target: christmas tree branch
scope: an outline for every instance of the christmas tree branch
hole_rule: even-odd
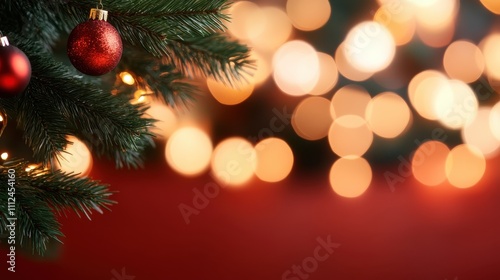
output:
[[[117,72],[125,71],[130,73],[134,78],[137,88],[151,92],[158,98],[162,99],[168,104],[173,107],[181,103],[186,105],[192,102],[195,96],[199,95],[198,89],[192,83],[188,83],[188,78],[186,77],[165,59],[159,59],[149,54],[137,50],[137,48],[126,48],[121,62],[117,68]]]
[[[47,242],[52,239],[60,242],[59,237],[63,236],[60,230],[60,225],[51,209],[55,209],[59,213],[64,213],[66,208],[71,208],[76,212],[85,214],[88,218],[92,208],[102,213],[101,208],[108,209],[108,205],[115,203],[108,198],[112,194],[106,186],[86,178],[78,178],[73,174],[68,174],[57,171],[53,173],[41,167],[37,167],[33,169],[28,169],[28,163],[21,161],[12,161],[0,166],[0,180],[8,182],[9,174],[15,174],[16,181],[9,188],[0,188],[0,233],[8,230],[7,226],[13,223],[11,218],[17,218],[16,225],[18,235],[21,245],[28,239],[33,249],[39,254],[43,254],[46,249]],[[8,208],[8,202],[12,202],[15,199],[15,208]],[[9,173],[9,168],[14,171]]]
[[[234,41],[230,41],[227,37],[221,34],[214,34],[206,37],[187,39],[189,40],[172,40],[168,41],[167,57],[184,73],[189,76],[196,75],[200,75],[209,76],[228,83],[241,78],[243,73],[252,74],[249,72],[253,69],[252,62],[249,58],[248,48]]]
[[[67,143],[65,135],[74,135],[85,141],[98,156],[106,156],[114,159],[118,167],[129,166],[136,167],[142,164],[142,151],[147,147],[153,145],[152,136],[147,129],[152,126],[154,120],[142,118],[145,109],[139,105],[131,105],[128,99],[116,96],[103,92],[94,85],[83,83],[81,77],[73,74],[63,65],[54,61],[50,55],[39,48],[34,43],[18,40],[32,62],[32,81],[26,92],[18,101],[17,124],[24,129],[26,142],[33,149],[36,160],[46,163],[56,157],[64,148]]]

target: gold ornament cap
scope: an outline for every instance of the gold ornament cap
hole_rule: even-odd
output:
[[[97,8],[92,8],[90,11],[89,19],[96,20],[100,20],[107,21],[108,13],[108,11],[106,10],[101,9]]]
[[[0,45],[3,47],[9,46],[9,42],[7,37],[6,36],[2,36],[4,35],[0,32]]]

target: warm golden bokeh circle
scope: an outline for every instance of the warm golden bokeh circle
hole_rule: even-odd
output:
[[[413,155],[411,164],[413,176],[421,183],[428,186],[435,186],[443,183],[446,179],[446,163],[450,150],[444,143],[437,141],[427,141],[418,147],[418,148]]]
[[[292,151],[288,144],[284,140],[277,138],[267,138],[256,144],[255,149],[257,157],[257,166],[255,172],[256,176],[263,181],[268,182],[279,182],[286,178],[290,173],[292,169],[294,161],[294,156]]]
[[[446,172],[448,180],[452,185],[458,188],[469,188],[477,184],[483,178],[486,168],[486,161],[480,150],[473,146],[465,144],[457,146],[451,150],[446,161]]]
[[[411,111],[404,99],[395,93],[389,92],[384,92],[371,99],[366,109],[366,119],[372,131],[379,136],[386,138],[395,138],[405,131],[409,124],[411,119]]]
[[[207,169],[210,163],[213,147],[210,138],[206,132],[196,127],[182,127],[173,133],[168,140],[165,150],[165,155],[167,162],[174,170],[183,175],[192,176],[200,174]]]
[[[312,141],[322,139],[328,135],[328,131],[332,122],[332,118],[330,114],[330,102],[328,99],[321,97],[308,97],[300,102],[294,111],[292,117],[292,126],[294,130],[301,138]]]
[[[330,184],[335,193],[341,196],[349,198],[353,198],[361,196],[366,191],[370,185],[372,180],[372,171],[369,163],[364,158],[358,157],[354,157],[352,158],[340,158],[331,166],[329,177]]]

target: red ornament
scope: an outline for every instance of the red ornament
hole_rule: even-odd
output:
[[[29,83],[31,76],[31,65],[29,60],[25,54],[16,47],[9,45],[7,37],[1,37],[0,54],[0,98],[12,97],[23,92]]]
[[[121,39],[119,34],[113,26],[107,22],[107,11],[100,9],[91,9],[89,20],[76,26],[70,34],[68,39],[67,50],[68,56],[73,66],[81,72],[88,75],[97,76],[105,74],[114,69],[121,59],[123,48]]]

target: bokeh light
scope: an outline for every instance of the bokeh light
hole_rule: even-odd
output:
[[[158,139],[164,140],[168,138],[178,126],[178,121],[177,117],[172,108],[159,101],[154,101],[148,106],[150,106],[146,112],[146,115],[150,118],[157,120],[154,125],[150,130],[152,133],[156,134]]]
[[[450,151],[446,163],[446,172],[449,183],[458,188],[469,188],[477,184],[483,178],[486,168],[486,161],[480,150],[475,147],[470,145],[463,144],[457,146]]]
[[[63,153],[60,153],[56,158],[55,162],[56,168],[68,173],[74,173],[79,175],[77,176],[85,176],[89,174],[92,168],[93,163],[93,159],[91,153],[86,144],[81,141],[77,138],[73,136],[68,136],[67,139],[71,143],[66,146]]]
[[[286,9],[288,15],[292,21],[293,25],[298,29],[305,31],[310,31],[315,30],[323,26],[327,22],[330,17],[331,12],[331,8],[330,4],[328,0],[287,0]]]
[[[210,163],[213,148],[212,143],[208,135],[202,130],[196,127],[182,127],[174,132],[170,137],[167,142],[165,150],[165,156],[168,164],[176,171],[181,174],[191,176],[200,174],[207,169]]]
[[[275,51],[277,49],[289,39],[293,31],[292,24],[286,13],[281,9],[277,7],[270,6],[268,7],[262,7],[260,10],[260,14],[265,25],[260,31],[261,32],[250,38],[253,47],[259,50],[270,52],[271,51]],[[252,24],[256,24],[255,22]]]
[[[241,80],[240,81],[234,80],[229,84],[216,80],[212,78],[207,78],[207,85],[210,92],[215,99],[220,103],[226,105],[235,105],[240,103],[244,101],[251,96],[254,90],[254,84],[247,81]]]
[[[411,118],[411,112],[406,102],[397,94],[390,92],[384,92],[371,99],[366,109],[366,119],[371,130],[378,135],[385,138],[394,138],[400,135],[409,125]]]
[[[470,86],[461,80],[450,80],[449,83],[453,94],[447,94],[447,92],[441,92],[436,96],[435,103],[435,111],[440,122],[448,128],[453,129],[459,129],[472,122],[477,114],[479,104],[474,92]]]
[[[242,40],[251,39],[258,36],[265,30],[267,23],[266,18],[261,9],[258,5],[252,2],[248,1],[238,1],[233,4],[227,12],[227,13],[231,15],[231,21],[226,22],[227,27],[230,33],[235,37]]]
[[[394,39],[396,46],[401,46],[406,44],[410,42],[413,38],[416,32],[416,21],[413,16],[409,16],[408,14],[400,3],[400,1],[393,1],[398,3],[393,3],[380,6],[374,16],[374,20],[384,25],[389,31],[392,35]]]
[[[292,114],[292,126],[297,135],[307,140],[317,140],[326,137],[328,134],[329,129],[332,122],[332,118],[330,114],[330,102],[328,99],[321,97],[308,97],[301,101]]]
[[[316,85],[309,93],[311,95],[322,95],[327,93],[334,88],[338,81],[338,71],[336,63],[333,57],[327,54],[318,51],[318,56],[320,68],[319,79]]]
[[[425,118],[431,120],[436,120],[439,118],[436,110],[441,105],[437,103],[440,96],[439,100],[449,100],[453,94],[449,81],[442,73],[432,70],[427,70],[416,75],[411,81],[408,89],[408,93],[411,104],[420,115]]]
[[[445,47],[451,43],[454,37],[455,33],[455,27],[454,22],[449,22],[447,26],[438,29],[436,28],[425,27],[421,26],[422,27],[417,28],[417,34],[423,43],[430,47],[436,48],[440,48]]]
[[[360,71],[352,66],[347,60],[344,50],[344,43],[341,43],[337,48],[335,55],[335,61],[336,61],[339,73],[346,78],[353,81],[364,81],[370,78],[374,73]]]
[[[250,51],[250,59],[254,61],[255,61],[255,69],[252,73],[252,77],[245,77],[252,83],[253,83],[257,85],[264,83],[270,77],[272,70],[271,62],[272,58],[268,58],[266,55],[262,54],[255,50]]]
[[[500,33],[493,33],[484,39],[481,44],[483,47],[483,51],[486,67],[486,72],[488,76],[495,80],[500,80],[500,48],[498,47],[500,44]]]
[[[278,138],[268,138],[257,143],[255,147],[257,158],[257,166],[255,172],[256,176],[260,179],[267,182],[279,182],[286,178],[290,173],[292,169],[294,161],[294,156],[292,150],[286,142]]]
[[[256,152],[252,144],[243,138],[239,137],[232,137],[224,140],[217,145],[213,152],[213,155],[211,163],[212,172],[215,179],[219,181],[222,185],[229,186],[242,186],[252,178],[255,172],[257,165],[257,157]]]
[[[131,74],[127,72],[121,72],[119,75],[122,80],[122,82],[128,85],[133,85],[135,84],[135,80]]]
[[[358,157],[352,158],[340,158],[332,165],[329,176],[330,184],[335,193],[341,196],[349,198],[353,198],[361,196],[366,191],[370,185],[372,180],[372,171],[369,163],[364,158]]]
[[[424,0],[426,1],[418,0],[409,0],[415,7],[415,14],[418,24],[428,30],[442,30],[450,26],[454,19],[457,13],[458,9],[458,4],[457,0]]]
[[[485,67],[485,63],[483,55],[478,46],[468,41],[459,40],[461,41],[456,41],[447,47],[444,55],[443,62],[444,68],[449,77],[453,79],[458,79],[470,84],[480,78],[484,71]]]
[[[500,142],[500,101],[493,106],[493,107],[490,112],[489,126],[491,131],[497,140],[498,139]]]
[[[345,115],[335,119],[329,130],[328,137],[330,146],[333,152],[341,157],[358,156],[362,156],[370,147],[373,141],[373,133],[368,126],[364,118],[356,115]]]
[[[498,14],[500,14],[500,1],[496,0],[480,0],[480,1],[487,9],[493,13]]]
[[[362,72],[367,72],[372,73],[380,71],[388,67],[394,58],[396,50],[395,42],[389,30],[381,23],[374,21],[366,21],[358,24],[351,29],[347,35],[344,44],[343,50],[348,62],[356,69]]]
[[[494,132],[490,128],[490,117],[492,108],[488,107],[480,107],[478,111],[476,116],[472,122],[464,127],[462,131],[462,138],[465,143],[478,148],[481,153],[488,158],[494,157],[498,153],[500,146],[500,140],[495,137]]]
[[[446,172],[446,163],[450,150],[444,143],[437,141],[427,141],[418,147],[418,148],[413,155],[411,164],[413,176],[421,183],[428,186],[435,186],[441,184],[447,179]]]
[[[285,93],[294,96],[299,96],[304,95],[312,91],[315,87],[319,79],[320,68],[318,55],[315,49],[308,43],[299,40],[295,40],[286,43],[277,50],[273,58],[274,74],[274,79],[279,88]]]
[[[6,152],[4,152],[0,154],[0,158],[3,160],[7,160],[9,156],[10,155]]]
[[[331,102],[330,112],[332,117],[335,118],[346,115],[356,115],[365,118],[366,109],[371,99],[370,95],[363,86],[353,85],[346,85],[338,90],[333,96]]]

